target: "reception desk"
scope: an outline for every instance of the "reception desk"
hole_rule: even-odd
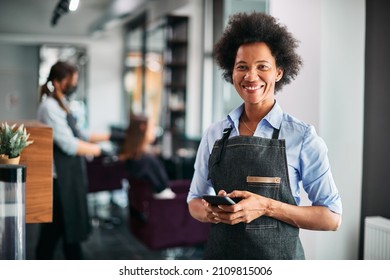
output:
[[[53,160],[53,139],[52,128],[49,127],[37,121],[29,121],[8,121],[9,124],[18,123],[24,123],[28,133],[30,133],[29,141],[33,139],[34,143],[24,149],[21,155],[20,164],[26,166],[26,185],[26,223],[35,223],[52,222],[52,187],[53,182],[52,178]]]

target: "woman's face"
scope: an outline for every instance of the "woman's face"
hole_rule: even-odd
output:
[[[74,93],[77,88],[78,78],[78,73],[76,72],[66,77],[61,80],[54,80],[53,83],[54,87],[59,91],[66,96],[70,96],[73,92]]]
[[[67,78],[67,82],[66,86],[63,91],[66,96],[70,96],[77,90],[78,78],[78,73],[76,72],[71,75],[71,76]]]
[[[279,68],[277,68],[275,58],[273,57],[269,48],[264,42],[255,42],[241,45],[238,49],[236,56],[232,77],[233,83],[236,90],[245,103],[257,105],[272,103],[273,105],[274,99],[275,83],[282,77],[283,71]]]

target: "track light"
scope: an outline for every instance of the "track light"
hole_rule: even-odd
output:
[[[70,12],[68,11],[73,11],[77,10],[79,4],[79,0],[60,0],[57,5],[53,12],[53,15],[51,21],[51,25],[54,26],[56,25],[60,17],[64,14]]]
[[[69,10],[72,11],[76,11],[78,7],[79,3],[79,0],[71,0],[69,6]]]

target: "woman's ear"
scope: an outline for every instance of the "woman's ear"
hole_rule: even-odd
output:
[[[60,86],[60,82],[58,80],[54,80],[53,79],[52,84],[54,88],[54,89],[58,89]]]
[[[62,93],[66,87],[67,81],[68,80],[64,79],[60,81],[58,80],[53,80],[53,83],[52,81],[55,91],[58,91]]]
[[[281,68],[279,68],[277,69],[276,82],[280,81],[280,80],[283,76],[283,69]]]

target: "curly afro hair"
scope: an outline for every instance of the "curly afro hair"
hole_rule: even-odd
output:
[[[275,84],[275,92],[279,91],[283,86],[290,83],[298,74],[303,63],[300,57],[296,52],[299,41],[295,39],[291,33],[272,16],[262,13],[253,12],[249,14],[245,13],[238,13],[230,16],[228,24],[222,36],[215,45],[213,54],[216,62],[223,71],[223,78],[232,84],[232,76],[237,50],[243,44],[258,42],[265,42],[270,49],[272,54],[275,58],[277,67],[283,68],[283,76],[280,81]]]

